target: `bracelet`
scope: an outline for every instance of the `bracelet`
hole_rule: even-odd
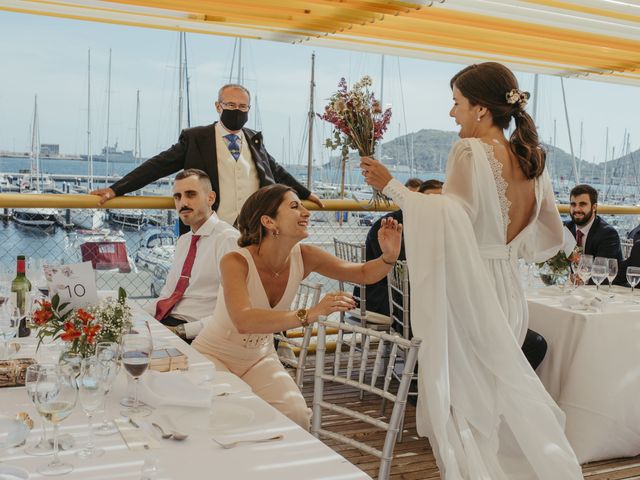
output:
[[[384,257],[384,255],[381,255],[380,257],[384,263],[391,266],[395,265],[396,261],[395,260],[392,262],[387,262]]]

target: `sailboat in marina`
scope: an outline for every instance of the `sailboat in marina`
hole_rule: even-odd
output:
[[[70,219],[71,223],[83,229],[94,230],[101,228],[103,226],[105,218],[105,211],[97,209],[95,210],[85,209],[70,209]],[[87,142],[88,164],[88,192],[94,188],[93,173],[93,161],[91,151],[91,53],[89,49],[88,57],[87,112]]]
[[[52,228],[55,226],[57,210],[48,208],[15,208],[13,211],[13,220],[18,224],[25,226],[46,229]],[[40,143],[37,94],[34,101],[34,110],[32,128],[31,151],[31,176],[36,182],[30,184],[32,188],[27,193],[36,194],[41,193],[40,186],[40,164],[39,151]]]

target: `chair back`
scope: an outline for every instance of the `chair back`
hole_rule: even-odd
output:
[[[623,259],[627,259],[630,255],[632,249],[634,245],[634,240],[632,239],[621,239],[621,246],[623,257]]]
[[[361,243],[352,243],[339,240],[334,238],[335,255],[342,260],[353,263],[366,263],[365,244]],[[353,294],[354,298],[359,305],[359,311],[362,326],[365,326],[366,312],[366,285],[342,280],[339,280],[339,290],[346,291],[347,286],[358,287],[359,290],[354,290]],[[344,319],[344,312],[341,312],[340,317],[342,322]]]
[[[339,280],[339,289],[346,292],[348,286],[352,287],[353,297],[359,306],[346,313],[340,311],[340,321],[345,321],[347,316],[357,320],[362,327],[366,327],[375,328],[383,330],[389,330],[391,319],[386,315],[375,312],[368,311],[366,301],[366,285],[342,280]],[[334,244],[336,256],[341,259],[353,263],[362,263],[366,262],[365,245],[360,243],[351,243],[342,241],[334,238]]]
[[[299,388],[302,388],[307,355],[313,331],[313,325],[306,327],[301,327],[283,332],[274,334],[274,338],[279,342],[287,344],[291,347],[297,347],[299,351],[297,358],[283,355],[279,355],[280,361],[286,366],[294,368],[296,372],[295,377],[295,381]],[[319,302],[322,289],[322,284],[318,283],[305,282],[301,282],[291,305],[291,310],[308,309],[314,306]]]
[[[409,280],[406,261],[397,261],[393,269],[388,272],[387,277],[389,304],[389,310],[392,322],[391,321],[391,330],[400,334],[407,339],[411,338],[410,331],[410,325]]]
[[[341,322],[332,322],[322,318],[318,322],[318,339],[316,351],[316,360],[312,423],[311,431],[314,436],[330,438],[380,458],[378,480],[388,480],[395,444],[404,414],[411,379],[416,363],[421,340],[417,338],[408,340],[396,334],[392,335],[387,333]],[[325,387],[336,383],[341,389],[347,386],[357,391],[376,395],[387,401],[393,402],[393,408],[389,420],[359,412],[332,402],[332,395],[325,396]],[[386,432],[381,450],[375,446],[349,437],[343,433],[323,428],[322,415],[324,410],[346,416],[357,422],[364,422]],[[341,346],[337,347],[333,361],[325,361],[326,328],[334,328],[339,330],[345,340],[343,353]],[[406,350],[404,370],[396,393],[389,392],[389,386],[398,349]],[[391,351],[386,367],[383,357],[386,350]],[[362,438],[376,440],[377,435],[368,435]],[[386,380],[378,387],[378,380],[381,376]]]

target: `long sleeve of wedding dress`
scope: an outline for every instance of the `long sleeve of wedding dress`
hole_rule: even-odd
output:
[[[564,415],[545,390],[523,355],[500,305],[495,285],[482,259],[472,219],[500,217],[500,211],[484,212],[483,196],[497,188],[491,177],[484,176],[476,163],[482,161],[463,144],[452,150],[447,171],[447,185],[461,185],[453,191],[466,192],[456,198],[456,194],[426,195],[410,192],[394,179],[383,189],[403,210],[405,244],[412,292],[411,299],[412,330],[424,340],[419,355],[419,392],[417,414],[418,434],[429,437],[443,478],[447,480],[582,480],[581,468],[563,432]]]

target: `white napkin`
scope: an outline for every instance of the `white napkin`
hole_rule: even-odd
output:
[[[605,298],[593,292],[577,290],[577,292],[562,299],[562,304],[563,306],[573,310],[587,310],[589,309],[599,311],[603,310],[607,302]]]
[[[143,402],[153,407],[157,407],[163,405],[170,405],[205,408],[210,406],[212,399],[212,389],[206,386],[200,387],[185,375],[178,372],[157,372],[150,369],[141,379],[138,388],[138,398]]]

